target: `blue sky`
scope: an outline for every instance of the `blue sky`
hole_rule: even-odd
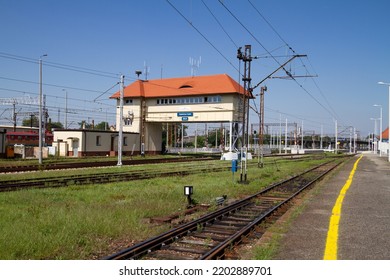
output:
[[[388,32],[390,25],[390,2],[382,0],[363,1],[309,0],[294,1],[226,0],[220,2],[216,0],[163,0],[125,1],[121,0],[99,1],[0,0],[0,98],[38,95],[38,60],[41,55],[48,54],[43,60],[43,83],[50,115],[53,121],[64,121],[65,89],[68,94],[68,107],[73,108],[72,114],[68,114],[68,121],[73,128],[83,119],[98,122],[107,120],[112,123],[115,110],[115,102],[107,98],[118,89],[119,74],[125,74],[127,85],[136,79],[135,70],[144,70],[144,64],[149,68],[148,79],[191,76],[190,57],[202,60],[196,75],[226,73],[238,80],[237,47],[252,44],[252,55],[261,57],[252,62],[252,84],[256,84],[286,61],[291,53],[289,46],[298,54],[305,54],[308,58],[296,59],[286,67],[295,76],[314,75],[318,77],[297,77],[296,81],[284,79],[269,79],[264,83],[268,88],[265,98],[265,122],[279,122],[280,116],[290,122],[304,123],[304,129],[319,133],[322,124],[325,132],[334,133],[334,119],[338,120],[341,130],[352,125],[364,136],[374,131],[374,122],[369,118],[379,118],[380,110],[372,104],[383,105],[383,128],[388,126],[388,87],[377,85],[378,81],[390,82],[390,36]],[[10,113],[9,106],[0,105],[0,124],[9,124]],[[35,107],[16,106],[21,112],[34,111]],[[280,77],[286,74],[280,71],[275,76]],[[257,123],[253,112],[250,118]],[[169,2],[182,14],[178,13]]]

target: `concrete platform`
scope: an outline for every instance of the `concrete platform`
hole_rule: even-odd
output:
[[[365,153],[360,161],[355,172],[352,183],[345,196],[342,204],[339,228],[337,259],[350,260],[390,260],[390,165],[386,157]],[[319,260],[323,260],[330,219],[335,202],[347,180],[354,164],[360,155],[358,155],[347,162],[321,186],[317,189],[300,216],[295,220],[282,240],[280,252],[275,259],[296,260]]]

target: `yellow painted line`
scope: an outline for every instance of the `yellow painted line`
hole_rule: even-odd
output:
[[[330,219],[329,228],[327,236],[326,245],[324,255],[324,260],[337,260],[338,241],[339,221],[340,221],[342,204],[345,196],[348,190],[352,183],[352,180],[358,165],[359,161],[362,159],[363,155],[361,155],[355,162],[352,170],[349,175],[349,177],[340,192],[338,197],[332,210],[332,215]]]

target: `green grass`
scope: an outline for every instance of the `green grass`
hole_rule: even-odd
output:
[[[224,172],[196,174],[183,177],[169,177],[138,181],[123,182],[101,185],[74,186],[65,188],[49,189],[34,189],[12,192],[0,193],[0,259],[85,259],[100,258],[136,241],[144,240],[167,229],[168,225],[159,226],[149,223],[150,218],[163,216],[185,210],[187,201],[183,193],[183,185],[194,185],[194,198],[200,203],[211,203],[217,196],[227,195],[229,199],[237,199],[253,193],[274,182],[290,176],[308,168],[321,161],[315,161],[287,162],[280,161],[279,167],[282,171],[277,171],[274,165],[266,162],[265,168],[260,169],[252,165],[248,171],[249,184],[241,185],[232,181],[232,173],[228,171]],[[158,166],[154,165],[149,168],[175,168],[175,165],[162,164]],[[239,171],[235,176],[236,182],[239,178]],[[199,165],[206,165],[200,161]]]

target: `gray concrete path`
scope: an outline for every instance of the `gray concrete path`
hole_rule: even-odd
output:
[[[344,199],[341,214],[339,229],[338,252],[338,259],[351,260],[390,260],[390,164],[386,158],[366,153],[360,161],[351,185]],[[290,260],[299,259],[303,260],[314,259],[319,260],[323,259],[330,217],[332,213],[332,209],[341,190],[348,178],[354,164],[360,155],[358,155],[343,166],[317,190],[315,190],[316,194],[311,196],[307,206],[300,216],[295,220],[289,230],[283,238],[280,252],[275,259],[286,259]]]

